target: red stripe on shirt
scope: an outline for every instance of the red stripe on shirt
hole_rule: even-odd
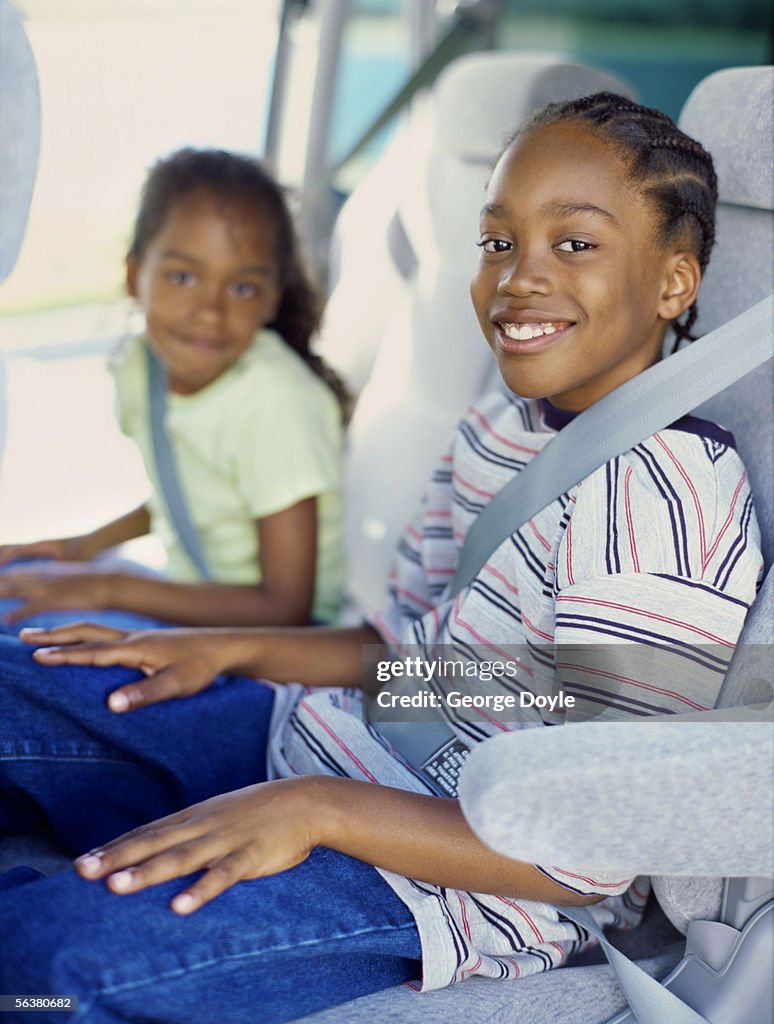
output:
[[[701,629],[693,624],[634,607],[599,599],[586,598],[570,595],[558,594],[557,601],[587,604],[594,606],[611,608],[621,611],[626,611],[638,616],[663,622],[677,626],[695,634],[706,637],[712,641],[732,648],[736,644]]]
[[[691,493],[695,509],[698,524],[700,548],[702,564],[706,564],[706,537],[703,510],[696,490],[693,483],[680,462],[663,439],[660,434],[656,433],[653,438],[667,454]]]
[[[631,507],[630,481],[633,471],[629,466],[625,475],[624,491],[625,501],[625,515],[629,540],[629,545],[634,571],[639,572],[640,566],[637,552],[636,543]]]
[[[733,494],[729,512],[716,538],[714,543],[708,552],[703,567],[703,572],[715,553],[723,537],[734,518],[734,511],[740,491],[746,480],[746,471],[742,476]]]
[[[363,763],[354,753],[328,725],[307,703],[305,698],[299,704],[317,723],[330,738],[339,749],[356,765],[367,779],[374,783],[378,783],[378,779],[367,769]]]

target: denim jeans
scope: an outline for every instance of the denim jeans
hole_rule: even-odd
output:
[[[421,951],[413,917],[374,868],[334,851],[318,848],[302,865],[277,875],[239,883],[188,918],[172,913],[168,901],[187,884],[181,878],[129,896],[112,895],[101,882],[84,882],[73,870],[47,878],[16,870],[0,882],[0,993],[77,994],[81,1006],[76,1014],[9,1014],[7,1020],[89,1022],[144,1021],[261,1024],[284,1021],[419,976]],[[263,780],[272,688],[245,678],[226,678],[196,697],[163,703],[126,715],[113,715],[104,704],[108,692],[137,674],[128,670],[38,666],[20,641],[0,635],[0,827],[10,831],[26,830],[42,815],[72,852],[81,852],[140,824],[202,799]]]

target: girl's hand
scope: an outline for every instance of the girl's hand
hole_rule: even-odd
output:
[[[206,688],[227,666],[218,659],[216,652],[217,645],[205,630],[174,629],[131,633],[112,628],[86,623],[78,623],[50,630],[28,629],[20,631],[20,639],[39,646],[32,656],[43,665],[65,664],[103,666],[121,665],[139,670],[147,676],[147,680],[123,686],[111,693],[107,703],[112,711],[120,713],[161,701],[193,695]]]
[[[49,559],[57,561],[88,561],[93,555],[89,542],[89,535],[72,537],[17,544],[0,545],[0,566],[14,561],[30,559]]]
[[[201,870],[207,872],[171,900],[171,908],[179,914],[190,914],[239,881],[270,875],[292,868],[307,858],[314,846],[321,844],[321,826],[314,775],[259,784],[213,798],[137,829],[76,860],[75,865],[83,879],[107,879],[107,886],[117,894],[130,893]]]
[[[37,566],[19,566],[8,569],[0,578],[0,598],[16,598],[22,600],[20,606],[4,616],[4,620],[10,624],[41,612],[59,609],[97,609],[111,606],[111,595],[116,575],[100,566],[86,567],[80,563],[56,562]]]

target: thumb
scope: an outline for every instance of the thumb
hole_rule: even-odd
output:
[[[210,679],[196,678],[190,671],[186,671],[183,662],[171,666],[141,681],[123,686],[111,693],[108,699],[108,708],[117,713],[122,713],[160,702],[192,695],[206,688],[211,683]]]

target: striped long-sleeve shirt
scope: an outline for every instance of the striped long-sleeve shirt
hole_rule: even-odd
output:
[[[512,714],[494,714],[489,706],[474,710],[441,709],[465,749],[503,730],[600,718],[618,718],[711,709],[762,570],[759,535],[744,468],[727,431],[689,416],[612,461],[563,494],[500,545],[467,588],[451,601],[446,595],[464,538],[479,512],[511,477],[534,457],[566,421],[566,415],[549,405],[497,392],[472,407],[456,431],[449,453],[439,462],[419,510],[400,540],[388,605],[373,623],[397,654],[459,664],[472,670],[476,683],[434,676],[425,686],[440,695],[451,690],[494,695],[572,695],[575,705],[520,721]],[[445,889],[385,872],[384,876],[415,915],[423,945],[423,988],[441,987],[475,973],[498,978],[531,974],[561,964],[579,945],[579,930],[548,904]],[[424,779],[389,748],[363,719],[360,693],[343,690],[310,691],[291,686],[278,693],[270,749],[270,769],[278,776],[324,772],[427,793]],[[635,923],[647,888],[606,872],[602,849],[598,865],[538,865],[547,876],[575,892],[609,895],[592,910],[601,922]],[[529,764],[514,782],[514,794],[529,783]],[[481,668],[499,663],[509,669],[486,677]]]

